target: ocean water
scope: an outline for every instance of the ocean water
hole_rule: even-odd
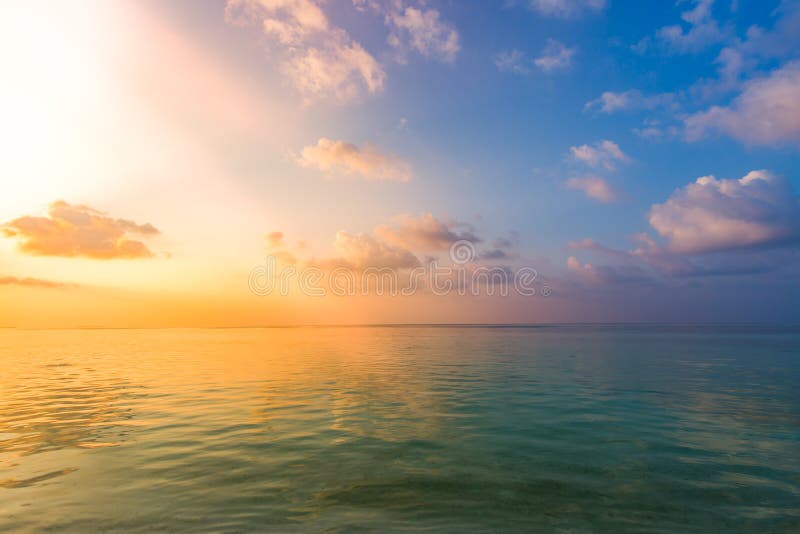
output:
[[[278,531],[648,531],[800,531],[800,329],[757,327],[602,327],[554,326],[550,327],[375,327],[164,330],[0,331],[0,531]]]

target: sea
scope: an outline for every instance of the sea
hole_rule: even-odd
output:
[[[421,325],[218,329],[0,330],[0,532],[739,532],[800,532],[800,327],[760,325],[462,325]]]

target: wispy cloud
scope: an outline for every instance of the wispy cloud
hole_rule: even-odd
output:
[[[588,12],[598,12],[603,10],[606,6],[606,0],[529,0],[528,3],[531,9],[543,15],[548,16],[567,18],[575,17]]]
[[[384,153],[375,145],[367,144],[362,148],[344,141],[325,138],[320,138],[316,145],[305,146],[295,160],[301,167],[312,168],[334,175],[357,176],[370,181],[395,181],[406,182],[412,179],[412,173],[410,165],[405,161],[397,156]]]
[[[57,289],[72,288],[78,287],[78,284],[67,283],[48,280],[36,278],[26,277],[21,278],[12,276],[0,276],[0,285],[9,285],[25,287]]]
[[[494,60],[494,64],[500,72],[510,72],[518,74],[525,74],[531,72],[524,52],[516,49],[508,51],[503,51],[495,55]]]
[[[725,34],[713,17],[712,11],[714,0],[694,0],[694,7],[681,13],[681,18],[687,27],[678,24],[662,27],[656,33],[656,37],[670,52],[679,53],[694,53],[725,40]]]
[[[594,175],[589,175],[581,177],[569,178],[566,183],[568,188],[581,191],[588,197],[604,203],[612,202],[616,197],[615,192],[605,179]]]
[[[572,58],[575,54],[578,48],[568,48],[562,43],[553,39],[549,38],[545,47],[540,55],[534,59],[534,64],[543,71],[548,73],[559,70],[566,70],[571,66]]]
[[[50,205],[47,217],[26,216],[4,223],[0,228],[5,236],[17,239],[22,252],[33,255],[72,257],[83,257],[95,259],[112,259],[123,258],[128,259],[153,257],[153,252],[142,242],[130,236],[150,237],[159,234],[158,230],[150,224],[140,224],[124,219],[115,219],[102,212],[83,205],[71,205],[63,201],[56,201]]]
[[[709,132],[721,132],[749,144],[766,145],[784,142],[800,143],[800,61],[793,61],[773,71],[767,76],[748,82],[740,95],[728,106],[714,106],[707,110],[693,114],[685,119],[687,140],[695,141],[707,136]]]
[[[650,109],[669,106],[674,103],[675,95],[668,93],[664,93],[652,95],[646,95],[636,89],[632,89],[622,92],[606,91],[599,97],[586,103],[584,107],[584,111],[598,111],[604,113],[610,114],[618,111]]]
[[[405,58],[405,49],[411,49],[427,57],[446,63],[454,62],[460,49],[459,34],[452,26],[442,20],[440,13],[436,9],[410,6],[405,6],[396,2],[386,15],[386,21],[391,30],[388,40],[389,44],[400,52],[400,57]]]
[[[607,170],[615,170],[616,163],[629,161],[630,158],[620,149],[619,145],[612,141],[608,140],[602,140],[591,146],[586,144],[578,146],[574,146],[570,147],[571,156],[574,160],[593,168],[603,167]]]

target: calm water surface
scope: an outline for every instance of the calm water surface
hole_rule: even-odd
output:
[[[579,327],[504,328],[462,327],[355,327],[213,330],[0,331],[0,530],[135,531],[506,531],[510,530],[619,531],[800,531],[800,330],[779,328]]]

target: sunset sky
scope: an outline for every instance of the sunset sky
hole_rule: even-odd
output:
[[[630,1],[614,0],[195,0],[77,1],[5,2],[0,20],[3,193],[0,197],[0,326],[39,327],[235,326],[350,323],[713,322],[799,322],[800,285],[800,1],[725,0]],[[467,267],[534,268],[548,296],[435,295],[424,288],[409,296],[254,295],[248,285],[249,275],[269,255],[297,268],[389,268],[404,272],[436,259],[447,264],[452,243],[473,242],[476,254]]]

